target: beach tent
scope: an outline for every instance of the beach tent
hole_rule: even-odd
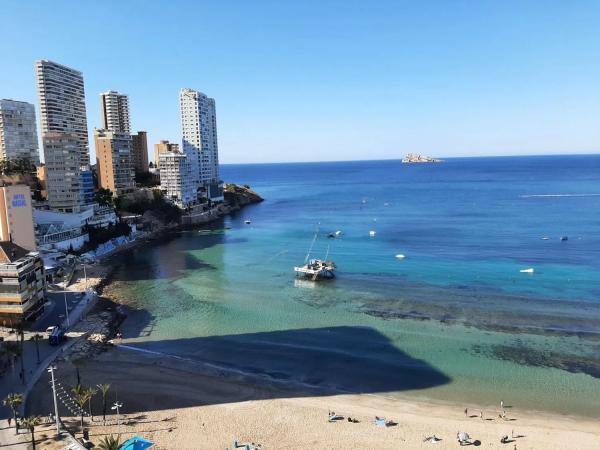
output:
[[[139,436],[135,436],[124,442],[120,448],[120,450],[144,450],[153,447],[154,443]]]
[[[467,442],[471,439],[468,433],[462,431],[457,434],[457,438],[459,442]]]

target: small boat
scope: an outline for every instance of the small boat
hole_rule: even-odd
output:
[[[566,241],[568,240],[568,236],[561,236],[560,239],[562,241]]]
[[[338,231],[333,232],[328,234],[328,238],[336,238],[340,236],[342,232],[338,230]]]
[[[534,273],[534,269],[532,268],[527,268],[526,269],[522,269],[521,268],[520,273]]]
[[[248,220],[248,219],[243,222],[248,225],[251,224],[251,220]]]
[[[541,237],[541,240],[549,240],[549,237],[548,236],[545,236]]]
[[[324,259],[308,259],[318,235],[318,231],[317,231],[305,258],[304,265],[293,267],[296,274],[313,281],[324,279],[330,279],[335,277],[336,263],[327,259],[329,252],[329,245]]]
[[[376,231],[371,230],[370,232],[369,230],[369,236],[374,237],[376,235]]]
[[[327,279],[334,278],[335,274],[334,273],[336,266],[333,261],[329,261],[317,259],[310,259],[307,264],[298,267],[294,267],[294,271],[298,274],[314,281],[321,279]]]
[[[403,254],[397,254],[394,256],[398,259],[404,259],[405,257],[405,255]]]

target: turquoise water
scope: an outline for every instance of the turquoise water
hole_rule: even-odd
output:
[[[212,230],[183,232],[155,246],[140,249],[119,258],[114,292],[136,308],[122,330],[130,343],[292,383],[317,386],[333,391],[408,395],[473,404],[498,404],[500,399],[521,408],[600,416],[600,233],[600,156],[451,159],[440,165],[402,165],[397,161],[223,166],[225,180],[252,185],[267,200],[212,226]],[[312,250],[315,257],[328,255],[338,263],[338,277],[331,282],[313,283],[294,279],[293,266],[303,262],[316,228],[320,234]],[[327,239],[328,232],[342,230],[340,239]],[[534,267],[534,274],[519,273],[519,269]]]

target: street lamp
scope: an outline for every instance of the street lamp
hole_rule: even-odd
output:
[[[117,424],[119,428],[119,435],[120,433],[120,416],[119,407],[120,409],[123,405],[124,404],[117,402],[119,401],[115,401],[115,402],[111,408],[112,410],[116,410],[117,416]]]
[[[67,328],[70,328],[69,311],[68,313],[67,296],[66,291],[67,290],[63,291],[64,295],[65,308],[67,323]]]
[[[54,370],[56,370],[56,366],[51,364],[47,370],[50,373],[51,377],[51,382],[53,394],[54,407],[55,413],[55,420],[57,433],[60,434],[59,420],[58,409],[57,397],[56,390],[54,374]]]

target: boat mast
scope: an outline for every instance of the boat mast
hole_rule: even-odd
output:
[[[315,233],[315,234],[308,251],[306,255],[304,263],[306,264],[308,262],[309,256],[311,252],[315,242],[317,238],[318,232],[318,227]]]

